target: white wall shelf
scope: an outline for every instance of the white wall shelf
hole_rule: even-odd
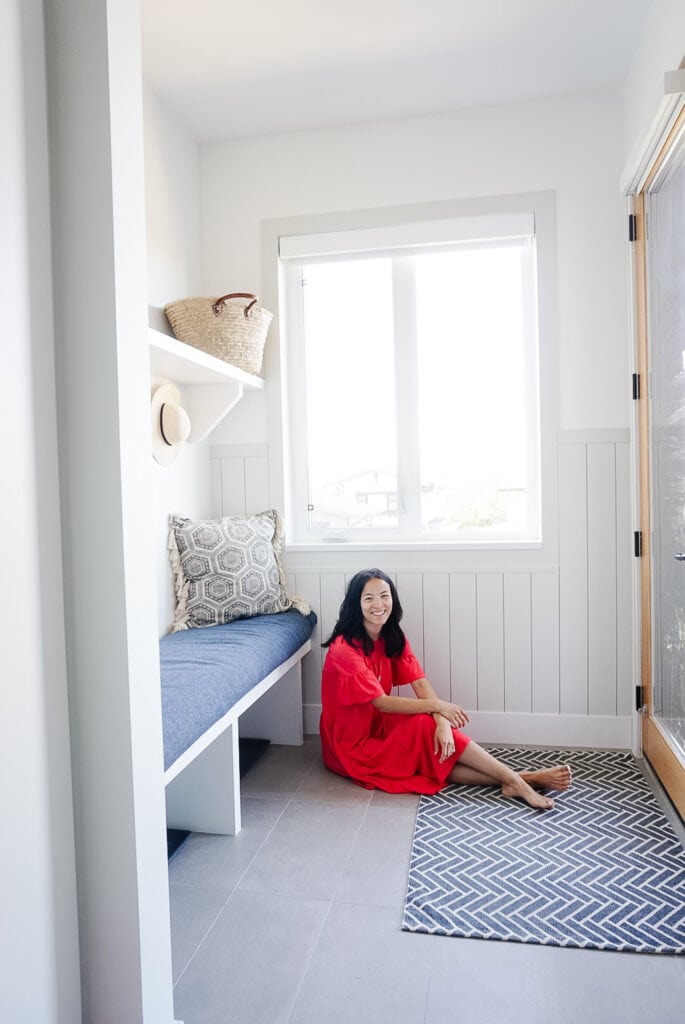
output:
[[[151,374],[154,379],[171,381],[182,390],[183,403],[191,421],[190,442],[199,442],[205,439],[208,435],[243,396],[246,390],[263,390],[265,385],[263,378],[256,376],[150,327],[149,334]]]

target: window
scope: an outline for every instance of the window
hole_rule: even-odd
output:
[[[534,214],[528,211],[400,224],[396,226],[281,237],[279,243],[286,322],[287,381],[286,406],[290,493],[289,512],[296,542],[348,541],[537,542],[541,537],[541,468],[537,280],[537,249]]]

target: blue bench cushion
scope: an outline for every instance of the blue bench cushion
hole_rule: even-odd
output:
[[[160,642],[160,657],[165,770],[212,725],[228,712],[235,703],[297,650],[310,637],[317,620],[313,611],[307,617],[294,609],[280,613],[268,614],[233,621],[226,624],[176,632],[163,637]]]

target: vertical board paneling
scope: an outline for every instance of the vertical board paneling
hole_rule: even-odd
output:
[[[223,515],[222,504],[222,473],[221,460],[217,458],[211,458],[210,462],[211,484],[211,502],[212,516],[219,517]]]
[[[505,573],[503,581],[504,632],[504,711],[530,712],[531,708],[531,581],[529,573],[517,572]]]
[[[616,535],[615,445],[606,443],[590,443],[587,448],[588,520],[588,708],[590,714],[614,715],[616,711]]]
[[[303,704],[319,704],[321,697],[321,684],[322,650],[320,646],[322,638],[319,611],[321,605],[320,582],[320,574],[312,573],[296,573],[294,588],[297,594],[308,601],[317,614],[318,620],[311,638],[312,650],[303,661]]]
[[[587,484],[586,445],[581,443],[559,445],[559,534],[560,676],[560,712],[570,714],[586,714],[588,710],[588,658],[587,641],[588,619],[587,574]]]
[[[522,569],[494,572],[392,571],[404,610],[403,629],[437,692],[472,710],[546,714],[630,715],[632,703],[632,566],[629,444],[621,442],[576,438],[559,445],[559,572]],[[328,572],[305,571],[288,577],[289,588],[311,602],[319,619],[312,641],[313,650],[303,665],[305,704],[320,703],[321,640],[333,630],[346,585],[355,570],[337,570]],[[243,514],[269,507],[266,456],[221,457],[221,513]],[[214,495],[219,484],[213,472]]]
[[[631,483],[630,444],[620,442],[616,447],[616,541],[617,565],[617,715],[630,715],[633,707],[633,682],[632,601],[632,574],[633,554],[631,540]]]
[[[560,709],[559,666],[559,580],[557,574],[547,573],[533,573],[532,578],[532,697],[531,710],[535,713],[558,713]]]
[[[262,456],[249,456],[244,459],[245,501],[246,514],[250,515],[270,508],[268,478],[268,463],[266,458]]]
[[[237,456],[235,457],[221,458],[221,487],[222,515],[245,515],[245,491],[244,458]]]
[[[489,711],[504,711],[504,634],[503,599],[503,578],[501,573],[479,573],[477,577],[477,641],[478,663],[478,710]]]
[[[451,674],[451,700],[469,710],[475,710],[477,706],[477,625],[476,602],[476,576],[472,573],[453,573],[450,577]]]
[[[414,653],[418,660],[424,665],[423,601],[423,575],[419,573],[401,573],[397,574],[396,585],[403,611],[402,627]]]
[[[319,618],[322,641],[329,637],[337,621],[340,607],[345,593],[345,577],[343,573],[328,573],[321,576],[320,581],[320,606],[316,609]]]
[[[424,670],[437,695],[445,700],[450,700],[450,630],[449,577],[447,573],[426,573],[423,577]]]

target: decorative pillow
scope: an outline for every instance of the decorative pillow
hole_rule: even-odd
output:
[[[249,516],[230,516],[214,519],[193,521],[176,515],[169,515],[169,549],[176,596],[176,607],[172,631],[223,624],[238,618],[284,611],[293,606],[303,609],[304,602],[288,597],[285,574],[280,559],[283,531],[280,516],[274,509]]]

